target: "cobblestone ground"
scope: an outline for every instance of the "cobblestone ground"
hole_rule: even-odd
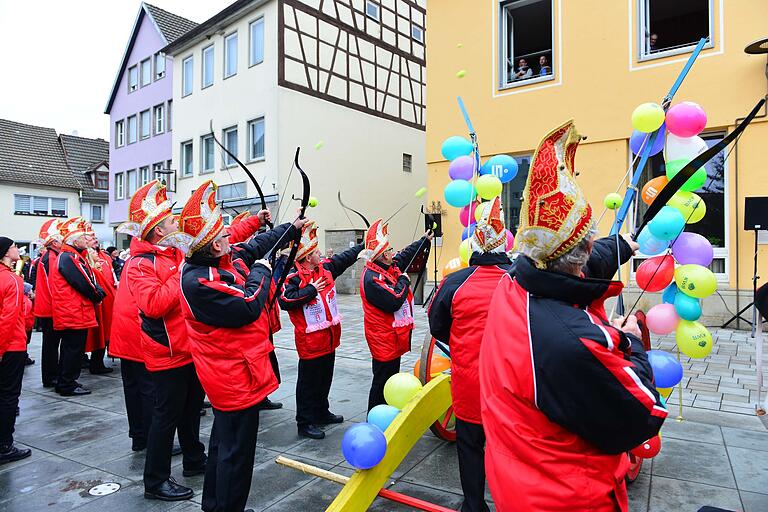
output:
[[[755,398],[754,344],[745,332],[716,330],[715,352],[703,361],[682,360],[686,368],[683,393],[683,422],[677,422],[677,390],[670,399],[671,414],[663,430],[663,449],[659,456],[644,465],[639,479],[630,486],[630,510],[689,512],[705,504],[749,512],[768,511],[768,431],[752,412]],[[64,399],[41,386],[38,365],[27,368],[17,424],[16,442],[33,450],[32,458],[0,467],[0,511],[72,510],[108,512],[133,511],[198,510],[203,477],[183,478],[180,457],[173,458],[173,476],[196,491],[191,502],[165,503],[144,500],[141,479],[145,455],[131,451],[119,374],[119,362],[113,362],[116,372],[106,376],[91,376],[85,371],[81,381],[95,392],[91,396]],[[364,421],[370,377],[370,357],[363,335],[359,296],[341,296],[344,331],[331,395],[332,411],[345,416],[345,424],[327,429],[325,441],[306,440],[297,436],[294,422],[295,408],[296,356],[289,322],[286,316],[276,342],[283,378],[282,386],[271,398],[284,401],[284,410],[262,412],[253,481],[248,506],[260,511],[323,511],[339,491],[340,486],[276,465],[273,460],[280,454],[346,475],[352,474],[340,451],[341,437],[351,422]],[[389,488],[458,510],[462,500],[454,446],[426,433],[392,477]],[[412,353],[403,358],[402,369],[412,369],[427,328],[422,309],[418,308]],[[122,487],[117,493],[102,497],[89,496],[88,489],[102,482],[118,482]],[[411,509],[378,499],[370,510],[395,511]],[[207,444],[213,418],[210,412],[202,419],[201,436]],[[33,358],[39,355],[40,335],[36,333],[30,348]],[[665,338],[655,341],[655,345],[670,350],[675,342]]]

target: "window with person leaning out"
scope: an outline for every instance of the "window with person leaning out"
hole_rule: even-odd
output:
[[[526,58],[519,58],[517,61],[517,67],[513,67],[510,62],[511,70],[510,69],[511,74],[510,81],[519,81],[531,79],[537,77],[547,76],[552,74],[552,69],[547,57],[545,55],[541,55],[538,61],[539,67],[538,72],[534,73],[534,70],[530,67]]]

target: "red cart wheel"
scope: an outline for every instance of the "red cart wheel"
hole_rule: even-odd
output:
[[[432,359],[435,348],[435,339],[428,333],[425,338],[421,352],[419,372],[418,376],[423,385],[427,383],[432,379]],[[455,442],[456,438],[455,423],[455,416],[453,413],[453,408],[450,406],[444,415],[429,428],[434,435],[443,440],[451,442]]]
[[[630,453],[627,454],[629,458],[630,466],[626,475],[626,479],[627,483],[631,483],[636,480],[641,470],[643,462],[642,458],[637,457]]]

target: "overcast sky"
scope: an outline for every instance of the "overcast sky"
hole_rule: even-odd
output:
[[[0,47],[2,51],[3,70],[0,82],[0,118],[36,125],[55,128],[59,133],[71,134],[76,130],[80,136],[109,138],[109,118],[103,112],[141,2],[133,0],[48,0],[26,1],[0,0]],[[151,4],[199,23],[207,19],[235,0],[151,0]]]

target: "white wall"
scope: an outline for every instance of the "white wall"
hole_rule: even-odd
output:
[[[9,184],[5,183],[0,186],[0,227],[0,234],[18,241],[30,242],[38,238],[39,230],[43,223],[52,217],[24,215],[14,215],[14,194],[34,195],[48,197],[67,198],[67,217],[80,215],[80,203],[77,191],[66,189],[50,189],[34,187],[25,185]]]
[[[93,222],[91,214],[92,214],[91,203],[83,202],[82,209],[82,216],[91,223],[102,248],[105,248],[114,244],[114,230],[109,224],[109,209],[108,204],[103,203],[99,203],[102,207],[103,222]]]

